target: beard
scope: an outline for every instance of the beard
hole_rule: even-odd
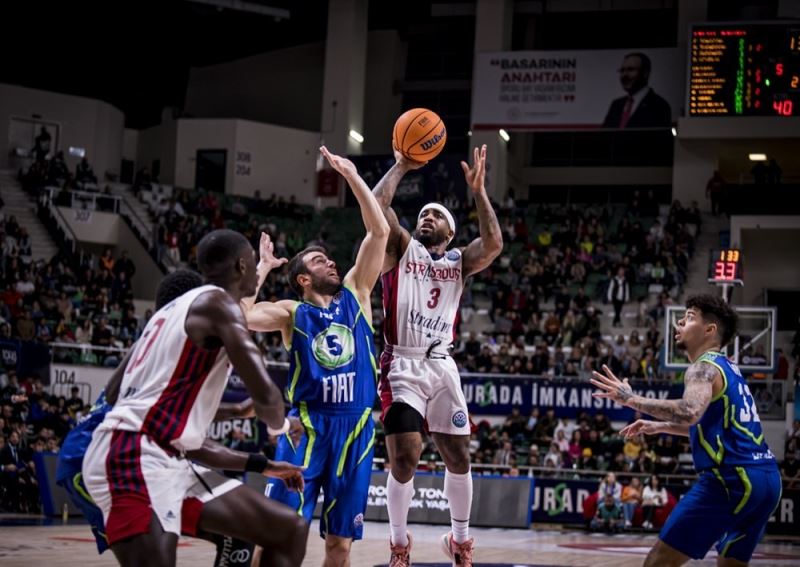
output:
[[[334,280],[329,277],[322,277],[318,278],[312,275],[312,289],[316,292],[322,295],[331,296],[336,295],[342,287],[341,281]]]
[[[434,231],[430,231],[426,233],[421,233],[419,229],[414,231],[413,237],[426,247],[438,246],[439,245],[447,242],[447,236]]]

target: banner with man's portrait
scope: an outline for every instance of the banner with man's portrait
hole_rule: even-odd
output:
[[[539,51],[485,52],[476,54],[473,78],[473,129],[499,128],[520,129],[619,129],[670,128],[677,120],[684,97],[685,69],[675,48],[641,49],[586,51]]]

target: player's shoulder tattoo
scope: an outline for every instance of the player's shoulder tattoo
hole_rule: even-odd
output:
[[[713,382],[720,373],[720,372],[717,366],[702,359],[700,359],[689,366],[685,374],[685,382],[693,381],[700,382]]]

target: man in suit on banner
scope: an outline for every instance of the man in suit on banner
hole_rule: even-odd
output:
[[[655,92],[648,84],[651,71],[651,62],[649,57],[643,53],[634,52],[626,55],[619,71],[621,84],[627,95],[613,100],[603,123],[603,128],[669,128],[671,124],[671,109],[669,103]]]

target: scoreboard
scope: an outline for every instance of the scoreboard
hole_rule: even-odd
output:
[[[743,278],[741,250],[736,249],[713,249],[710,254],[708,278],[709,283],[741,283]]]
[[[795,23],[697,24],[692,27],[689,58],[688,115],[693,117],[732,116],[800,116],[800,21]]]

